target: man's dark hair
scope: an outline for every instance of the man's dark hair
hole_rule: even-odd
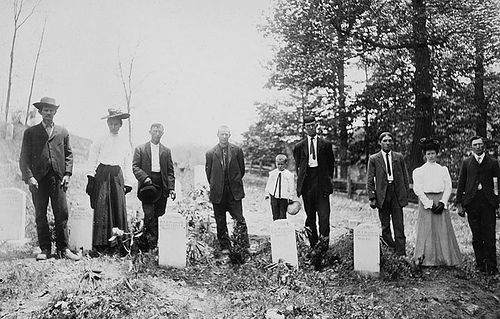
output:
[[[379,137],[379,143],[384,137],[388,136],[391,137],[392,140],[394,140],[394,138],[392,134],[393,133],[388,132],[384,132],[380,134]]]
[[[485,138],[481,136],[477,135],[476,135],[472,137],[471,137],[469,141],[471,144],[474,140],[481,139],[484,144],[485,142]]]

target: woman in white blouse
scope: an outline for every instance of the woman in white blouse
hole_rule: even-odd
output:
[[[90,149],[89,158],[91,169],[89,180],[93,180],[93,187],[87,190],[91,199],[92,208],[94,209],[93,232],[92,244],[94,249],[100,252],[104,251],[115,243],[107,241],[112,235],[112,228],[116,227],[124,231],[128,231],[128,225],[125,196],[132,189],[130,181],[131,171],[131,149],[130,145],[125,137],[118,133],[123,123],[122,119],[127,119],[130,115],[114,109],[108,109],[108,115],[101,119],[106,119],[109,131],[104,137],[94,141]]]
[[[460,264],[462,260],[458,244],[455,236],[447,206],[448,201],[451,194],[451,179],[447,167],[439,165],[436,161],[440,146],[439,140],[433,139],[428,139],[422,138],[420,142],[426,163],[413,171],[414,192],[419,197],[419,203],[416,242],[414,256],[417,263],[421,262],[423,266],[456,266]]]

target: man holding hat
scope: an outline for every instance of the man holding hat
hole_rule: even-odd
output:
[[[315,118],[307,115],[304,119],[304,126],[308,136],[294,146],[293,152],[296,168],[297,178],[297,196],[302,196],[306,216],[305,226],[311,230],[309,237],[310,245],[313,249],[320,240],[320,252],[327,251],[329,244],[330,222],[330,204],[329,197],[333,190],[332,180],[334,169],[334,157],[332,144],[328,141],[317,136],[316,132],[317,128],[317,124]],[[319,237],[316,222],[317,216],[319,227]]]
[[[162,124],[158,123],[153,123],[150,128],[151,141],[150,141],[135,148],[132,165],[132,169],[135,176],[138,181],[138,191],[137,196],[141,200],[144,213],[144,231],[149,247],[154,249],[157,245],[158,237],[158,217],[165,214],[167,200],[169,196],[174,201],[176,197],[175,188],[175,177],[173,163],[171,154],[171,150],[159,142],[164,133],[164,128]]]
[[[79,260],[80,256],[76,255],[68,248],[69,234],[67,225],[68,219],[68,210],[66,198],[66,193],[72,173],[73,161],[73,155],[69,140],[69,133],[64,127],[54,124],[53,119],[59,107],[54,99],[49,97],[43,97],[40,102],[34,104],[42,118],[42,122],[25,130],[21,147],[20,166],[23,181],[28,185],[31,192],[35,210],[38,240],[41,251],[37,256],[37,260],[44,260],[51,257],[51,235],[47,218],[47,207],[50,198],[55,221],[56,243],[58,257],[73,260]]]

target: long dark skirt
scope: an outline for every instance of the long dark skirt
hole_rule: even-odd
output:
[[[93,237],[93,246],[110,246],[111,244],[108,239],[112,236],[112,228],[116,227],[124,231],[128,231],[127,215],[124,188],[124,178],[120,167],[100,164],[97,169],[95,177],[94,192],[94,197],[95,201],[94,206]]]

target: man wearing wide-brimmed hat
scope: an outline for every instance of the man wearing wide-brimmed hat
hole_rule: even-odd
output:
[[[125,194],[132,190],[131,170],[130,145],[126,136],[122,136],[119,132],[123,124],[123,119],[128,119],[130,115],[117,109],[110,108],[107,115],[100,119],[106,119],[109,132],[104,136],[95,140],[91,146],[89,154],[89,162],[91,166],[88,173],[89,183],[86,191],[90,195],[91,205],[94,210],[93,233],[92,245],[95,250],[99,252],[104,252],[111,248],[110,253],[114,250],[116,242],[109,242],[109,238],[113,236],[112,229],[117,228],[127,232],[128,228]]]
[[[47,207],[50,198],[55,221],[56,241],[57,252],[59,257],[74,260],[79,260],[80,256],[73,254],[68,247],[69,235],[67,224],[68,220],[68,210],[66,198],[66,193],[72,173],[73,161],[73,155],[69,140],[69,133],[64,127],[54,124],[53,119],[59,107],[55,99],[48,97],[43,97],[39,102],[33,103],[42,117],[41,123],[27,129],[24,133],[20,157],[20,166],[23,181],[28,185],[31,192],[35,210],[38,239],[41,253],[37,255],[37,260],[44,260],[51,257],[51,235],[47,219]]]

